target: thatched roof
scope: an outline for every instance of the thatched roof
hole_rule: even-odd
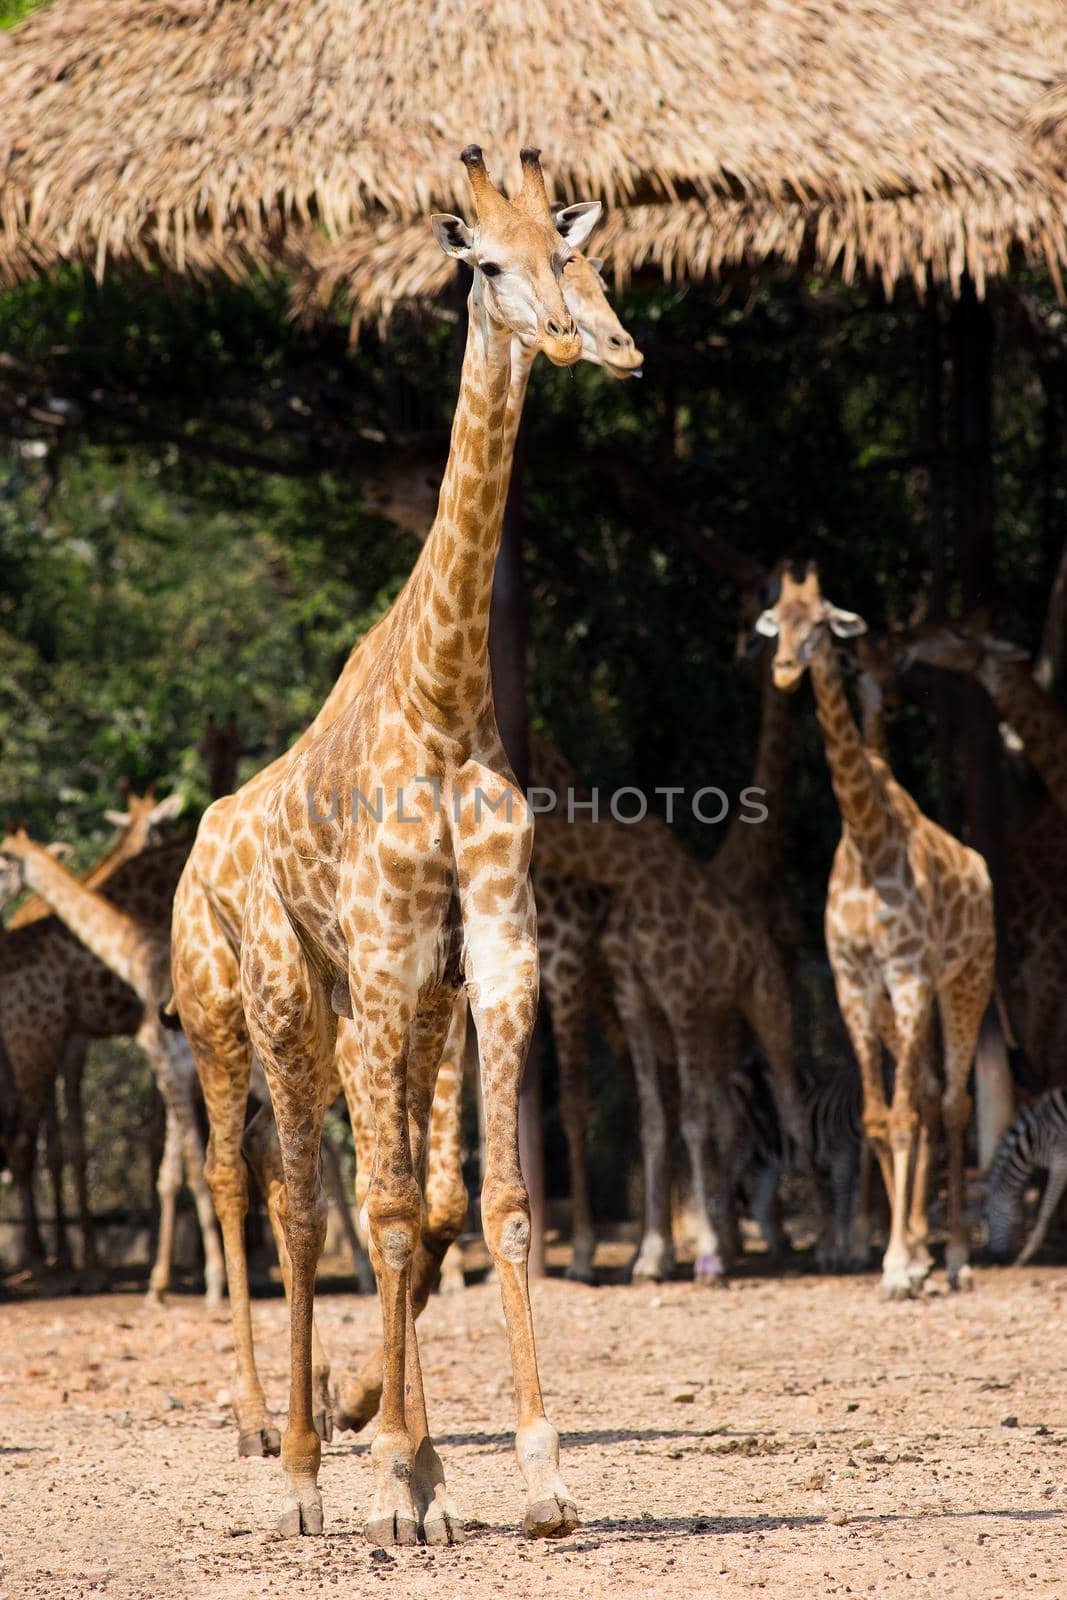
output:
[[[1067,188],[1059,163],[1028,136],[1025,117],[1067,63],[1063,0],[122,0],[56,0],[0,40],[0,273],[15,277],[72,257],[103,271],[108,261],[160,261],[177,270],[237,270],[285,252],[311,224],[333,237],[359,234],[377,248],[426,211],[466,204],[457,151],[474,137],[499,161],[528,140],[540,145],[561,197],[596,195],[638,214],[619,218],[618,267],[652,259],[700,271],[748,253],[795,256],[803,245],[844,266],[852,259],[891,280],[917,266],[955,282],[964,266],[981,275],[1002,270],[1014,245],[1063,261]],[[357,278],[371,301],[396,294],[392,267],[373,274],[365,260]]]

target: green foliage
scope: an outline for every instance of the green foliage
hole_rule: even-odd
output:
[[[41,8],[49,0],[0,0],[0,28],[9,28],[22,20],[32,12]]]

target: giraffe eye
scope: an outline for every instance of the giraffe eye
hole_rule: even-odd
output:
[[[493,263],[480,263],[480,269],[487,278],[494,278],[500,274],[501,268],[497,265]]]

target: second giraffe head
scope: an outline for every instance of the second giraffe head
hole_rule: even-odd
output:
[[[582,339],[563,298],[562,273],[573,251],[585,241],[601,212],[599,201],[572,205],[553,213],[548,200],[537,150],[522,150],[523,185],[514,201],[509,200],[491,184],[480,148],[472,144],[462,154],[474,199],[475,219],[473,226],[456,215],[435,214],[430,221],[444,253],[470,264],[474,271],[472,305],[525,344],[539,349],[556,365],[572,365],[582,354]]]
[[[776,687],[787,691],[795,689],[806,671],[821,649],[829,649],[830,633],[840,637],[852,637],[866,631],[866,623],[857,614],[837,608],[822,595],[815,562],[808,561],[799,577],[788,565],[783,569],[777,602],[761,614],[756,623],[757,632],[777,640],[773,670]]]

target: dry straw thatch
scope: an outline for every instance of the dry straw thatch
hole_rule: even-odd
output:
[[[949,280],[1000,273],[1018,251],[1059,267],[1067,254],[1067,183],[1060,155],[1029,134],[1026,117],[1067,65],[1065,0],[429,0],[55,0],[0,41],[0,273],[14,279],[63,259],[163,264],[179,271],[240,271],[285,257],[311,255],[315,284],[348,283],[366,309],[434,286],[448,268],[408,226],[432,208],[462,208],[465,190],[455,152],[474,137],[499,159],[529,140],[542,146],[561,198],[597,194],[617,209],[605,240],[620,275],[647,263],[690,274],[749,258],[796,260],[804,253],[842,271]],[[311,247],[311,229],[339,243]]]

